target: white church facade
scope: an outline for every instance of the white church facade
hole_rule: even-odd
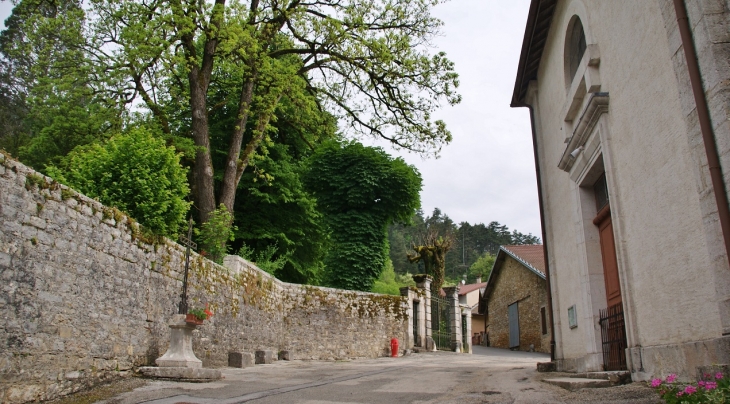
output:
[[[554,358],[559,370],[584,372],[608,369],[628,369],[635,381],[676,373],[685,379],[694,377],[698,366],[730,362],[730,267],[727,260],[730,243],[730,209],[726,198],[730,173],[730,29],[730,1],[720,0],[533,0],[530,8],[511,106],[530,108],[552,311]]]

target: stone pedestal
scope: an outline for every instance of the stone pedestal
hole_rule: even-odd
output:
[[[192,333],[196,326],[185,322],[185,315],[176,314],[173,318],[169,325],[171,331],[170,344],[168,349],[162,357],[155,360],[156,364],[160,367],[202,368],[202,361],[197,358],[194,353],[192,347]]]
[[[169,324],[171,332],[170,343],[169,347],[165,354],[155,361],[158,367],[144,367],[140,368],[140,372],[147,377],[168,379],[184,381],[203,382],[218,380],[221,378],[221,372],[216,369],[206,369],[202,368],[202,361],[197,358],[194,353],[192,347],[192,333],[196,326],[185,322],[185,315],[177,314],[173,318]]]

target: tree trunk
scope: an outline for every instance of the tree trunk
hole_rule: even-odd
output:
[[[256,70],[252,69],[253,71],[251,77],[244,82],[241,91],[236,125],[234,128],[230,143],[219,197],[220,203],[225,205],[229,212],[233,212],[236,191],[240,176],[236,175],[239,169],[240,164],[239,160],[241,152],[243,136],[247,122],[253,97],[254,83],[257,77]]]
[[[241,142],[238,143],[238,148],[235,152],[235,160],[231,160],[232,144],[229,154],[226,169],[226,175],[231,167],[235,167],[235,170],[231,170],[233,175],[230,179],[226,176],[221,186],[220,203],[225,205],[230,212],[233,212],[233,207],[235,202],[236,190],[243,173],[250,161],[250,158],[259,146],[264,136],[266,128],[283,93],[280,93],[273,102],[272,107],[265,111],[261,111],[255,128],[253,137],[248,143],[241,154]]]
[[[211,160],[209,136],[207,107],[205,83],[201,83],[197,68],[192,68],[189,74],[190,92],[190,102],[192,114],[192,124],[191,128],[196,150],[196,154],[193,175],[195,184],[194,188],[195,192],[194,196],[195,204],[200,214],[200,223],[205,223],[208,219],[209,214],[216,209],[212,160]]]
[[[190,90],[191,124],[191,130],[196,149],[195,163],[193,170],[195,207],[199,210],[201,224],[207,222],[211,212],[216,209],[214,186],[214,173],[210,149],[207,103],[207,93],[214,64],[214,58],[218,42],[216,32],[220,29],[223,19],[223,10],[215,11],[217,6],[225,6],[225,0],[215,0],[214,11],[211,15],[209,25],[213,29],[206,33],[206,40],[203,47],[202,61],[199,66],[192,62],[188,66],[190,70],[188,76]],[[182,35],[182,42],[187,60],[195,62],[197,50],[193,33],[188,32]],[[188,9],[185,14],[192,14],[194,10]],[[178,1],[176,6],[182,9],[182,4]],[[195,3],[188,3],[190,7],[195,7]]]

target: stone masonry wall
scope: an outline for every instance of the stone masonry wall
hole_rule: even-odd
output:
[[[106,207],[55,182],[0,154],[0,403],[18,403],[58,397],[116,377],[128,375],[137,367],[150,364],[166,350],[169,338],[167,323],[177,310],[184,265],[184,249],[168,239],[151,240],[142,235],[137,224],[118,210]],[[228,351],[293,350],[293,359],[331,359],[381,356],[388,353],[390,337],[404,338],[408,325],[407,310],[401,297],[289,284],[280,282],[239,257],[226,257],[224,268],[193,253],[189,283],[190,306],[203,306],[207,301],[215,314],[194,332],[194,351],[206,367],[226,366]]]
[[[491,288],[491,293],[488,299],[488,313],[487,322],[490,346],[504,348],[509,348],[509,329],[508,306],[518,301],[518,308],[520,335],[520,344],[518,349],[522,351],[529,351],[531,343],[537,352],[550,353],[549,334],[543,335],[541,322],[540,309],[546,306],[546,281],[527,269],[511,257],[507,256],[496,276],[495,283]]]

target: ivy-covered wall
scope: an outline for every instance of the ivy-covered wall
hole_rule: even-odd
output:
[[[166,350],[169,336],[167,322],[177,310],[184,264],[184,249],[168,239],[152,240],[143,236],[135,222],[118,210],[106,207],[57,183],[0,154],[0,402],[15,403],[58,397],[115,377],[129,375],[137,367],[150,364]],[[291,350],[294,359],[333,359],[387,355],[390,339],[395,337],[403,341],[407,331],[407,308],[401,297],[289,284],[278,281],[239,257],[227,256],[224,268],[193,253],[191,267],[189,294],[192,307],[209,304],[215,315],[194,332],[194,351],[206,367],[226,366],[229,351]]]

